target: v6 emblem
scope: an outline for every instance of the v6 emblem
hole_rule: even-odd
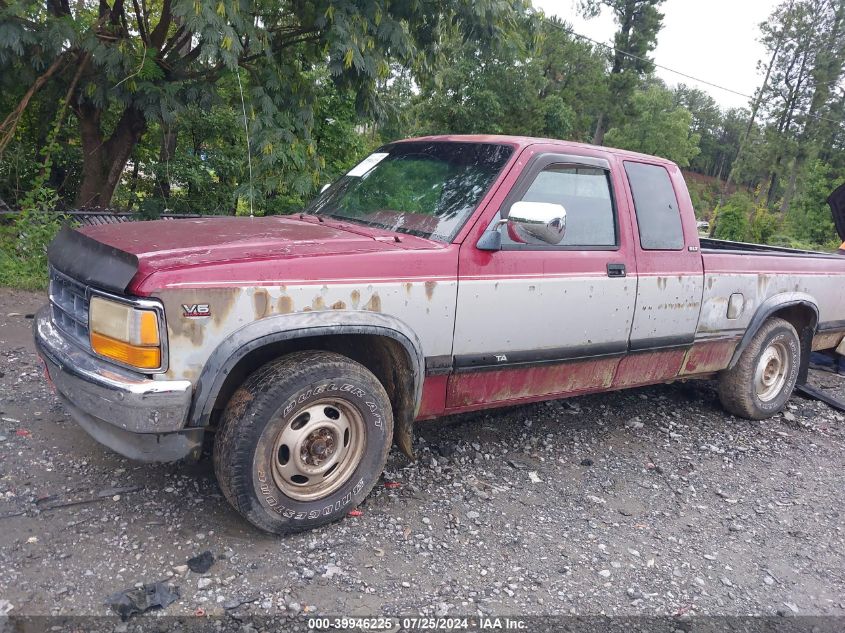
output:
[[[183,314],[184,317],[205,317],[210,316],[210,308],[208,304],[194,304],[192,305],[182,304]]]

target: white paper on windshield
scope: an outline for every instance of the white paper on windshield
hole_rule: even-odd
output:
[[[389,155],[389,152],[377,152],[370,155],[349,171],[346,175],[352,177],[362,177],[374,167]]]

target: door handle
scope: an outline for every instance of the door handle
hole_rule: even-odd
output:
[[[626,277],[626,269],[625,264],[617,263],[607,263],[607,277]]]

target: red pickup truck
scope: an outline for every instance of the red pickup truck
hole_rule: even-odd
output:
[[[34,321],[35,339],[52,381],[72,416],[100,442],[131,458],[156,462],[198,456],[206,434],[214,433],[214,467],[225,497],[258,528],[279,533],[314,527],[342,517],[363,500],[380,475],[393,439],[411,456],[414,421],[460,412],[692,378],[718,378],[720,400],[729,413],[758,420],[778,413],[806,373],[810,351],[845,346],[845,260],[844,256],[701,239],[681,171],[669,161],[629,152],[551,140],[493,136],[443,136],[386,144],[329,187],[301,214],[283,217],[216,217],[109,225],[62,231],[50,247],[50,302]]]

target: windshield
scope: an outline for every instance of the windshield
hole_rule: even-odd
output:
[[[360,163],[311,203],[306,212],[446,242],[451,241],[472,213],[512,153],[512,148],[504,145],[452,142],[407,142],[383,147]]]

